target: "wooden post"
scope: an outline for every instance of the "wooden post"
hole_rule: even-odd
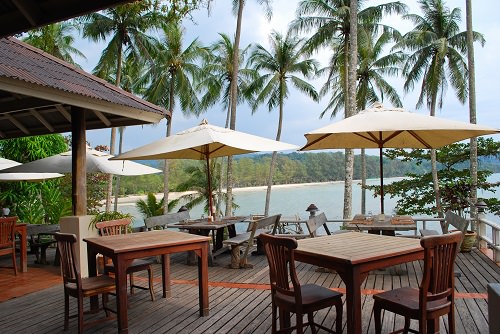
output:
[[[73,106],[71,109],[72,143],[72,196],[73,214],[76,216],[83,216],[87,214],[87,200],[86,177],[86,126],[84,109],[82,108]]]

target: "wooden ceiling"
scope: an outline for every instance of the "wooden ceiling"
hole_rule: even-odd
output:
[[[100,10],[118,5],[124,3],[131,2],[134,0],[0,0],[0,37],[10,36],[24,32],[42,26]]]

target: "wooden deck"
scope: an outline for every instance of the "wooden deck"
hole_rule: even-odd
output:
[[[155,279],[156,301],[152,302],[147,291],[138,290],[133,296],[129,296],[129,333],[270,333],[271,321],[270,294],[268,282],[267,262],[264,256],[251,256],[248,261],[255,266],[251,269],[226,269],[231,259],[228,253],[217,257],[215,266],[209,268],[210,317],[199,317],[198,303],[197,271],[196,267],[185,265],[186,254],[177,254],[172,257],[173,294],[171,299],[161,299],[160,265],[155,267]],[[63,333],[63,291],[57,267],[34,265],[34,256],[29,255],[29,273],[21,273],[15,278],[11,269],[0,268],[0,333]],[[456,278],[456,325],[458,333],[488,333],[488,323],[486,286],[488,282],[500,282],[500,268],[481,252],[474,250],[470,253],[459,254],[456,267],[462,276]],[[414,262],[380,271],[371,273],[363,285],[363,333],[374,333],[374,326],[372,317],[373,293],[402,286],[417,286],[421,276],[422,266],[420,262]],[[299,277],[302,283],[314,283],[342,291],[344,286],[338,274],[323,272],[310,265],[298,263]],[[116,333],[116,318],[87,329],[85,333]],[[383,333],[402,327],[403,320],[387,312],[384,316]],[[315,318],[334,329],[333,314],[322,310]],[[70,333],[76,333],[77,320],[73,318],[70,322]],[[445,318],[441,322],[441,333],[447,333],[447,322]],[[105,315],[101,313],[89,315],[85,319],[99,319]],[[76,310],[75,299],[70,299],[72,313]],[[137,281],[142,280],[147,285],[146,276],[137,276]],[[0,264],[9,260],[2,258]],[[346,327],[344,314],[344,332]]]

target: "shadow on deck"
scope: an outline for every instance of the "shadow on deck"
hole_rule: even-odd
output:
[[[251,256],[249,262],[255,266],[251,269],[227,269],[230,259],[230,254],[223,254],[217,257],[215,266],[209,268],[209,285],[210,317],[199,317],[197,277],[197,268],[185,265],[186,255],[181,253],[171,256],[172,299],[161,299],[161,277],[159,264],[155,268],[155,282],[156,302],[151,302],[148,292],[138,291],[129,298],[129,333],[271,333],[271,303],[268,279],[267,263],[264,256]],[[10,269],[0,268],[0,332],[5,333],[63,333],[63,290],[58,268],[51,265],[34,265],[34,256],[29,255],[29,273],[20,273],[16,278]],[[458,333],[488,333],[488,324],[486,286],[488,282],[500,282],[500,268],[482,253],[475,249],[470,253],[460,253],[456,262],[460,277],[456,277],[456,327]],[[370,273],[363,285],[363,333],[374,333],[374,326],[372,317],[373,293],[403,286],[417,287],[422,274],[422,264],[418,261]],[[338,274],[321,272],[312,265],[297,263],[300,283],[314,283],[343,291],[344,286]],[[117,329],[115,318],[87,329],[85,333],[115,333]],[[383,333],[402,327],[403,319],[386,312]],[[316,316],[317,321],[321,319],[326,326],[334,328],[334,312],[320,311]],[[70,332],[77,332],[77,320],[73,318],[70,322]],[[441,319],[441,333],[447,333],[447,320]],[[143,281],[147,286],[147,278],[136,274],[136,281]],[[86,319],[104,317],[104,312],[94,315],[88,315]],[[75,300],[71,298],[71,312],[76,310]],[[344,311],[344,333],[346,328]]]

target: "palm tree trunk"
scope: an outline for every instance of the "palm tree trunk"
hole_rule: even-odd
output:
[[[167,126],[166,137],[169,137],[171,134],[172,123],[174,108],[174,99],[175,77],[176,74],[174,69],[171,73],[171,77],[169,97],[169,103],[170,119],[167,119]],[[163,171],[164,177],[164,209],[164,214],[168,214],[168,207],[169,185],[169,161],[164,159],[164,167]]]
[[[272,155],[269,174],[268,178],[266,196],[264,215],[267,216],[269,215],[269,210],[273,180],[273,173],[274,173],[277,156],[277,152],[275,150]],[[279,120],[276,138],[276,141],[280,141],[282,128],[283,118],[283,83],[280,83],[279,111]]]
[[[239,0],[236,29],[233,53],[233,69],[231,81],[231,114],[230,129],[235,130],[236,118],[237,92],[239,60],[239,46],[241,34],[241,29],[242,19],[244,4],[244,0]],[[233,194],[232,191],[233,184],[232,165],[233,160],[232,156],[228,156],[227,173],[227,198],[225,214],[226,216],[230,216],[232,211]]]
[[[431,171],[433,182],[433,187],[435,195],[436,212],[440,218],[444,217],[443,210],[442,211],[440,192],[439,182],[437,168],[437,157],[435,148],[430,150],[431,162]],[[430,115],[435,116],[436,101],[437,97],[436,94],[433,94],[432,98]]]
[[[120,177],[118,174],[116,177],[115,193],[114,210],[114,211],[118,211],[118,201],[120,190]],[[122,153],[123,143],[123,136],[125,128],[126,127],[119,127],[119,143],[118,154],[120,154]]]
[[[115,85],[119,87],[121,82],[122,58],[122,44],[120,43],[118,48],[117,65]],[[106,212],[109,212],[111,207],[111,201],[113,186],[113,175],[109,173],[108,178],[107,193],[106,200],[106,204],[105,208]],[[111,128],[110,145],[110,154],[114,156],[116,141],[116,127]]]
[[[366,181],[367,175],[366,162],[366,158],[365,149],[361,149],[360,164],[361,162],[361,213],[364,214],[366,213]]]
[[[476,115],[476,103],[475,80],[475,70],[474,53],[473,38],[472,15],[472,7],[471,0],[466,0],[466,29],[467,45],[468,65],[469,105],[470,123],[477,124]],[[470,141],[470,168],[471,182],[470,197],[471,201],[470,212],[471,217],[477,217],[477,210],[475,206],[477,202],[477,173],[478,169],[477,146],[477,138],[472,138]],[[476,225],[474,220],[472,227],[476,231]]]
[[[358,7],[357,0],[350,0],[350,22],[349,45],[348,82],[348,92],[346,116],[349,117],[355,115],[356,111],[356,91],[357,69],[357,19]],[[346,149],[345,154],[345,172],[344,195],[344,203],[343,218],[348,219],[352,217],[352,187],[354,163],[354,151],[351,149]]]

